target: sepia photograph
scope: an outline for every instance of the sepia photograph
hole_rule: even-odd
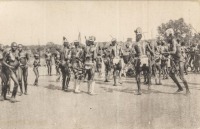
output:
[[[33,1],[8,1],[0,0],[0,118],[0,129],[200,129],[200,0],[141,0],[115,0],[99,0],[51,1]]]

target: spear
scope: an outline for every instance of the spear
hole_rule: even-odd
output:
[[[197,33],[198,33],[196,29],[191,25],[191,28]]]
[[[40,43],[38,39],[39,51],[39,64],[40,62]]]

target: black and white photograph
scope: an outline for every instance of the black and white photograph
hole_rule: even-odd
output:
[[[200,129],[200,0],[141,0],[115,0],[99,0],[51,1],[19,1],[15,0],[11,1],[0,0],[0,129]]]

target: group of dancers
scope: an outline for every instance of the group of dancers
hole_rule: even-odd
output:
[[[17,44],[16,42],[12,42],[14,43],[11,43],[11,48],[10,50],[6,50],[4,49],[2,44],[0,44],[0,70],[1,68],[0,74],[2,82],[1,96],[0,99],[1,101],[6,100],[6,95],[10,93],[10,86],[11,78],[14,83],[14,86],[12,91],[12,95],[10,101],[12,102],[16,102],[15,98],[18,90],[18,85],[20,88],[20,97],[23,93],[26,95],[27,95],[27,85],[28,85],[27,81],[28,73],[29,55],[23,48],[22,44]],[[24,85],[24,93],[23,91],[23,83]]]
[[[121,77],[123,74],[125,77],[128,70],[133,69],[137,85],[137,95],[141,95],[141,75],[144,75],[144,84],[147,84],[149,90],[151,86],[152,75],[155,77],[155,84],[162,85],[161,78],[167,79],[169,75],[179,89],[176,92],[184,91],[182,87],[178,81],[177,76],[181,79],[186,89],[186,95],[190,94],[189,87],[184,75],[187,74],[188,65],[190,67],[193,61],[193,71],[199,71],[199,66],[195,65],[195,61],[200,59],[193,55],[188,58],[188,49],[183,41],[181,41],[174,36],[174,31],[170,28],[166,30],[165,39],[161,36],[155,41],[148,41],[142,40],[143,35],[141,27],[134,30],[136,38],[136,43],[131,43],[127,42],[124,47],[120,46],[115,38],[112,39],[109,46],[99,47],[95,43],[96,37],[90,35],[86,41],[86,45],[83,45],[77,40],[70,44],[67,39],[63,36],[63,45],[62,49],[56,49],[56,53],[51,53],[49,48],[46,50],[45,57],[46,64],[48,71],[48,75],[52,76],[52,58],[54,58],[56,71],[58,78],[55,80],[59,81],[62,77],[62,91],[68,91],[71,78],[73,75],[74,81],[74,93],[80,93],[79,87],[83,80],[87,80],[88,94],[93,95],[95,94],[94,90],[95,86],[95,73],[98,72],[100,76],[102,73],[102,64],[105,64],[105,83],[110,81],[109,75],[113,74],[113,87],[123,83]],[[3,45],[0,44],[0,62],[2,86],[0,100],[6,100],[6,95],[9,94],[10,88],[10,80],[14,81],[14,85],[10,102],[16,102],[15,96],[16,97],[18,86],[20,87],[20,95],[24,94],[27,95],[27,83],[29,59],[29,54],[24,50],[22,45],[12,42],[10,50],[4,50]],[[40,61],[40,53],[35,53],[34,55],[33,70],[36,76],[34,86],[38,86]],[[199,51],[198,47],[194,45],[196,49],[194,51]],[[23,89],[23,84],[24,86],[24,92]]]
[[[168,79],[169,75],[178,87],[177,93],[183,91],[182,87],[178,81],[177,76],[181,79],[186,89],[186,94],[190,94],[187,82],[185,78],[185,74],[187,74],[188,67],[191,67],[191,69],[196,69],[194,64],[197,59],[190,56],[190,51],[184,42],[174,36],[174,32],[173,29],[167,29],[165,34],[166,40],[161,36],[155,41],[142,40],[142,29],[138,27],[135,31],[136,39],[136,43],[131,43],[127,42],[124,47],[120,46],[115,38],[112,39],[109,46],[99,47],[95,43],[95,37],[91,36],[86,42],[86,46],[80,45],[79,41],[74,41],[74,45],[70,45],[64,37],[63,41],[63,50],[58,50],[53,55],[49,54],[49,49],[47,49],[46,58],[46,62],[48,69],[48,74],[51,75],[51,57],[54,56],[56,66],[56,70],[58,75],[62,75],[62,90],[68,90],[68,87],[71,75],[73,74],[75,78],[74,85],[74,92],[79,93],[80,83],[87,78],[88,85],[88,89],[92,91],[87,93],[94,93],[94,87],[95,83],[94,78],[95,72],[98,72],[100,76],[102,73],[102,63],[105,67],[105,83],[109,82],[111,73],[113,77],[113,86],[121,85],[123,82],[121,78],[123,74],[125,77],[127,72],[131,68],[134,72],[138,88],[137,95],[141,95],[141,75],[145,76],[144,77],[144,84],[147,84],[149,89],[150,89],[152,83],[151,81],[153,75],[155,78],[155,85],[162,85],[161,79]],[[67,50],[67,57],[64,56]],[[56,79],[59,80],[60,76]]]

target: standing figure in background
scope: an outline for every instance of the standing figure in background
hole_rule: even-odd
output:
[[[103,60],[105,68],[105,81],[103,82],[109,82],[109,75],[111,71],[111,56],[110,58],[111,54],[110,50],[106,47],[104,47],[103,50]]]
[[[56,75],[58,75],[58,78],[56,79],[57,83],[60,79],[61,74],[60,71],[59,66],[61,62],[61,55],[60,50],[61,49],[57,48],[55,53],[54,53],[55,67],[56,71]]]
[[[194,62],[193,64],[195,56],[195,51],[196,47],[195,44],[192,44],[190,47],[190,58],[188,64],[191,69],[192,72],[194,69],[194,65],[193,67]]]
[[[28,81],[27,83],[28,72],[29,56],[29,55],[24,49],[23,51],[23,47],[22,44],[19,44],[18,46],[19,56],[19,60],[20,64],[19,71],[20,72],[19,75],[18,80],[19,78],[19,84],[21,92],[20,96],[21,95],[23,94],[22,81],[23,79],[24,83],[23,81],[24,86],[24,90],[25,90],[24,94],[27,95],[27,89]]]
[[[188,69],[187,71],[188,65],[188,60],[187,56],[186,52],[187,54],[187,49],[185,43],[186,42],[181,42],[181,53],[184,58],[185,62],[184,63],[184,71],[187,76],[188,73]]]
[[[168,75],[169,73],[168,69],[169,65],[168,66],[169,63],[168,62],[170,61],[169,56],[169,54],[162,54],[161,57],[161,66],[163,77],[163,79],[168,79]],[[168,47],[162,39],[161,42],[161,53],[168,52]]]
[[[123,68],[123,72],[122,72],[125,77],[126,77],[126,74],[129,67],[130,63],[132,57],[131,56],[132,51],[130,45],[130,44],[131,43],[127,42],[123,51],[122,52],[122,57],[125,64]]]
[[[61,58],[60,53],[60,49],[58,48],[56,48],[56,52],[54,54],[55,65],[56,75],[60,75],[59,66],[59,65]]]
[[[197,55],[197,60],[198,64],[197,62],[198,66],[197,65],[198,68],[198,73],[200,70],[200,44],[198,44],[196,53]]]
[[[158,41],[156,46],[153,41],[149,41],[151,42],[147,44],[146,52],[148,53],[147,55],[149,59],[149,64],[147,76],[148,79],[147,84],[151,85],[151,76],[154,75],[155,77],[155,84],[157,85],[161,85],[161,57],[160,59],[161,50],[160,41],[159,43]],[[157,72],[158,70],[158,74],[157,76]]]
[[[199,69],[200,62],[199,61],[200,59],[199,54],[198,45],[196,45],[194,59],[193,63],[194,65],[194,69],[193,69],[195,73],[199,72],[200,68]]]
[[[71,76],[70,68],[71,66],[70,62],[71,56],[71,52],[70,45],[66,38],[64,36],[63,38],[63,48],[61,52],[61,62],[59,67],[60,67],[62,75],[62,90],[64,91],[68,91],[69,84]]]
[[[157,42],[157,46],[155,46],[154,62],[153,69],[155,76],[155,81],[156,85],[162,85],[161,80],[161,71],[162,73],[161,64],[161,55],[162,57],[161,52],[162,52],[161,48],[161,44]]]
[[[33,69],[34,72],[36,77],[33,85],[36,86],[38,86],[39,72],[38,67],[41,66],[40,63],[40,58],[39,54],[35,54],[34,56]]]
[[[0,100],[2,100],[6,99],[6,95],[8,87],[9,79],[10,76],[14,83],[14,89],[13,87],[12,95],[10,101],[12,102],[16,102],[15,98],[17,93],[18,87],[19,85],[17,77],[19,65],[20,65],[19,60],[19,58],[17,48],[17,43],[13,42],[11,45],[11,50],[9,50],[9,51],[5,53],[3,60],[3,66],[2,71],[6,78],[5,79],[5,83],[2,88],[2,92]]]
[[[51,71],[52,73],[52,53],[51,55],[50,50],[49,47],[46,51],[45,55],[45,59],[48,70],[48,75],[51,76],[52,75]]]
[[[111,48],[111,61],[113,69],[113,74],[114,82],[113,86],[117,86],[117,75],[119,76],[119,81],[118,81],[121,85],[122,84],[121,77],[121,73],[123,65],[122,67],[122,65],[121,52],[122,54],[121,46],[120,48],[117,44],[117,40],[116,39],[112,39],[111,42],[111,46],[110,44]]]
[[[79,41],[75,40],[77,41],[74,41],[74,45],[75,47],[70,51],[72,51],[70,63],[72,64],[72,70],[74,74],[74,93],[80,93],[80,90],[79,89],[81,81],[83,77],[83,71],[84,73],[83,66],[83,52],[81,46],[80,48],[80,44]]]
[[[100,77],[102,74],[102,61],[103,63],[102,58],[102,50],[100,47],[97,54],[96,65],[96,69],[99,74]]]
[[[153,43],[154,42],[148,41],[147,42],[145,52],[146,56],[147,54],[148,60],[148,64],[149,64],[147,68],[147,65],[143,65],[142,68],[143,73],[144,77],[144,84],[148,84],[151,85],[151,76],[156,74],[154,73],[155,71],[153,69],[155,61],[154,59],[155,53],[155,47]]]

